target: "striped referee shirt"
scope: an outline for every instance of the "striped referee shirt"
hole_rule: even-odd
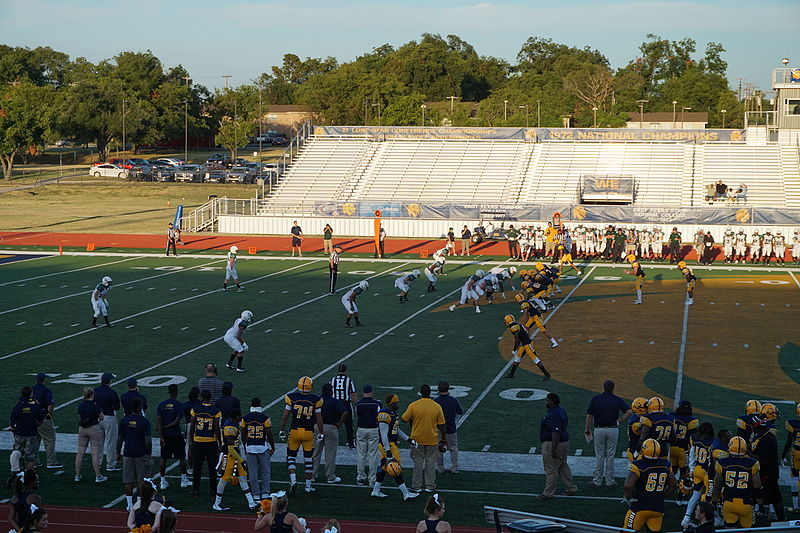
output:
[[[335,250],[331,252],[330,257],[329,256],[330,261],[329,265],[332,270],[338,270],[339,259],[339,255]]]
[[[356,393],[356,387],[354,381],[344,374],[338,374],[331,379],[331,384],[333,388],[333,394],[334,398],[345,402],[351,402],[351,394]]]

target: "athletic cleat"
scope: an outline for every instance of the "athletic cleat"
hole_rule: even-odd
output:
[[[476,306],[475,309],[476,309],[476,313],[481,313],[481,310],[479,306]]]
[[[550,379],[551,377],[551,373],[550,375],[549,373],[544,375],[542,381],[546,381]]]
[[[348,323],[343,327],[347,328],[351,328],[354,327],[350,324]]]
[[[96,476],[95,481],[97,483],[102,483],[108,480],[108,477],[107,477],[103,475],[99,475],[101,476]]]
[[[311,493],[316,491],[317,490],[313,487],[308,487],[308,486],[304,489],[306,493]]]
[[[169,483],[165,477],[162,477],[160,481],[160,488],[161,490],[165,490],[169,487]]]
[[[418,492],[414,492],[410,491],[403,496],[403,501],[407,501],[411,499],[416,498],[419,494]]]
[[[76,482],[80,482],[81,480],[81,476],[80,474],[76,474],[74,478],[75,483]]]
[[[106,467],[106,471],[109,472],[118,471],[122,470],[122,468],[116,465],[109,465]]]
[[[218,511],[228,511],[231,509],[221,504],[219,504],[219,505],[215,503],[212,507],[213,510]]]
[[[226,366],[229,369],[233,370],[236,368],[231,364],[233,363],[226,363],[225,367]]]
[[[187,478],[183,478],[181,481],[181,485],[180,483],[181,488],[187,488],[192,486],[192,482]]]
[[[379,491],[372,491],[371,494],[372,497],[381,498],[385,498],[389,496]]]
[[[247,372],[247,369],[241,368],[235,368],[236,372],[244,373]]]
[[[551,343],[550,349],[551,348],[555,348],[559,346],[559,343],[557,341],[553,340]]]
[[[456,306],[454,305],[450,305],[452,306],[448,306],[450,307],[448,308],[450,312],[453,312],[456,308]]]
[[[644,303],[640,300],[634,300],[633,304],[637,304],[636,305]]]

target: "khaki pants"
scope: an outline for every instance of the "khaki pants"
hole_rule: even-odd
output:
[[[421,445],[416,448],[412,448],[410,453],[413,464],[412,482],[411,487],[415,490],[422,490],[424,481],[424,488],[430,490],[435,490],[436,470],[436,464],[438,456],[440,456],[437,445]]]
[[[47,416],[43,421],[38,428],[38,434],[39,438],[44,445],[46,456],[46,460],[47,466],[58,464],[55,448],[56,435],[53,422],[51,418]]]
[[[451,472],[456,473],[458,470],[458,433],[448,433],[445,435],[448,451],[446,453],[450,453]],[[444,453],[440,453],[438,454],[437,465],[438,471],[444,471]]]
[[[558,478],[560,478],[566,487],[566,491],[570,493],[577,491],[577,487],[573,480],[571,470],[567,463],[567,456],[569,448],[569,442],[558,442],[556,449],[556,458],[552,457],[552,441],[544,441],[542,444],[542,453],[545,475],[545,485],[542,494],[548,497],[554,497]]]
[[[462,250],[461,255],[464,256],[468,256],[470,253],[470,240],[472,239],[461,239]],[[455,254],[455,249],[454,252]]]
[[[546,241],[545,244],[545,256],[550,256],[554,254],[556,242],[554,241]]]
[[[315,447],[313,457],[313,471],[315,476],[319,466],[321,457],[324,450],[325,462],[325,470],[326,480],[331,482],[335,480],[336,476],[335,470],[339,435],[337,426],[333,424],[323,424],[323,430],[324,440],[322,444]]]
[[[604,476],[607,484],[612,484],[615,482],[614,467],[614,462],[619,432],[617,427],[607,428],[595,428],[594,431],[595,466],[593,474],[593,482],[598,485],[602,484]]]
[[[324,253],[329,254],[333,252],[333,249],[332,240],[323,240],[323,249]]]
[[[374,485],[376,479],[378,464],[378,428],[358,428],[356,435],[357,473],[357,480],[366,480],[370,486]],[[366,473],[369,468],[369,474]]]
[[[106,415],[100,422],[100,426],[103,436],[103,440],[101,445],[99,454],[101,464],[104,454],[106,458],[106,468],[110,465],[113,467],[117,465],[116,450],[118,431],[118,423],[116,416]]]

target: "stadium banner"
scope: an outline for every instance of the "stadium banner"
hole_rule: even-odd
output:
[[[800,225],[800,210],[785,210],[762,208],[755,208],[750,222],[754,224],[779,225]]]
[[[410,217],[408,213],[404,210],[404,205],[399,203],[365,202],[315,202],[315,213],[320,215],[337,217],[340,216],[362,218],[360,217],[373,218],[376,210],[380,210],[382,218],[403,218]]]
[[[584,197],[602,198],[619,197],[633,197],[635,182],[634,178],[613,176],[593,176],[581,175],[582,193]]]
[[[581,140],[596,141],[658,141],[691,142],[701,143],[706,142],[736,142],[745,140],[745,129],[707,129],[699,130],[665,129],[608,128],[534,128],[537,141],[548,140],[562,140],[577,141]]]
[[[613,223],[635,223],[688,224],[710,224],[714,225],[746,223],[752,221],[752,214],[750,209],[722,208],[696,208],[660,207],[608,206],[580,205],[572,209],[572,222],[579,221]]]
[[[318,136],[371,136],[379,140],[412,138],[439,139],[460,139],[464,140],[473,139],[498,140],[522,140],[526,138],[524,128],[448,127],[426,127],[360,126],[316,126],[314,134]]]

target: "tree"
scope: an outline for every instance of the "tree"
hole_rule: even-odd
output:
[[[5,180],[10,182],[16,156],[45,142],[49,135],[53,112],[54,89],[50,87],[38,87],[29,82],[24,82],[9,86],[0,93],[0,162],[2,166]]]
[[[256,128],[255,124],[249,120],[236,119],[229,117],[225,117],[221,120],[218,132],[215,138],[215,143],[231,151],[231,159],[236,159],[238,148],[246,143],[248,138],[253,135]]]
[[[386,107],[382,114],[382,123],[399,126],[419,126],[421,123],[422,111],[421,107],[425,101],[424,96],[420,94],[410,94],[412,95],[401,96],[393,100],[391,104]],[[432,117],[426,112],[426,122]]]
[[[572,92],[589,108],[595,107],[605,110],[610,103],[612,95],[614,91],[614,80],[609,67],[598,65],[590,65],[583,69],[569,74],[564,80],[564,85],[567,90]]]

